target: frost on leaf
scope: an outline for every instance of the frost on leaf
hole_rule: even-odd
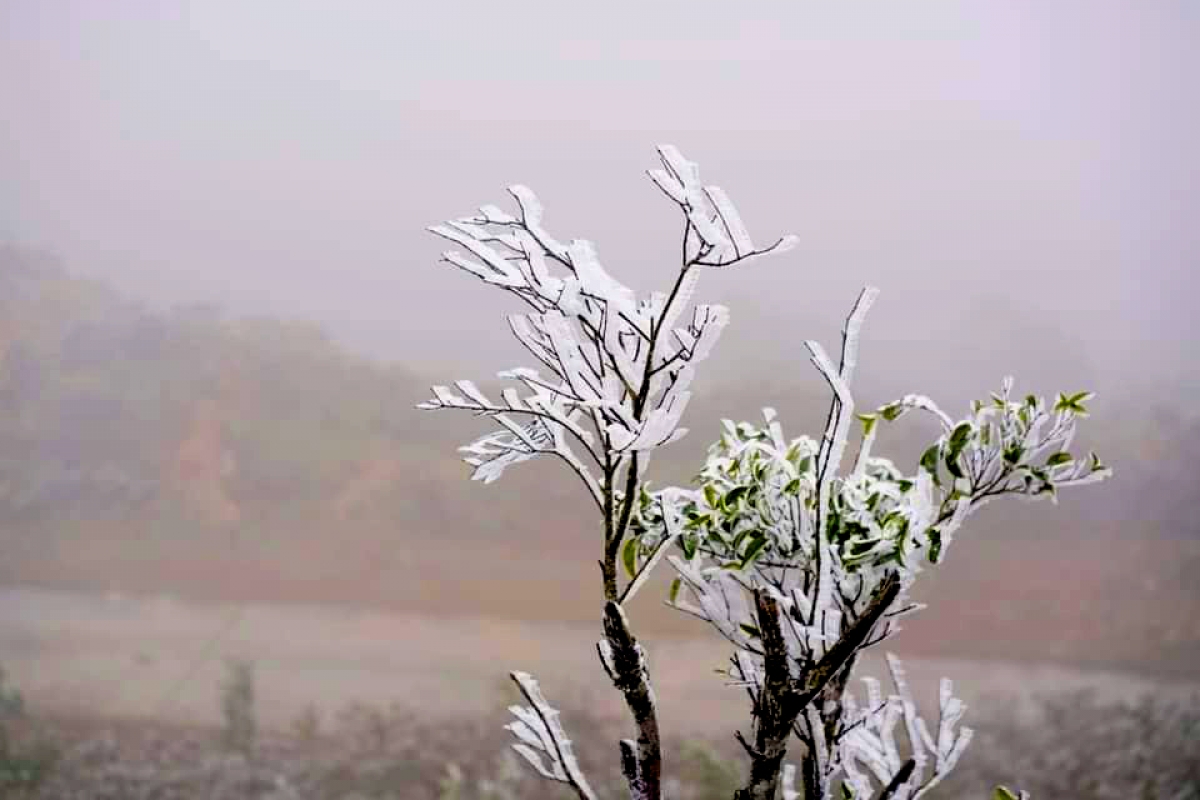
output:
[[[508,317],[511,332],[539,365],[539,369],[519,368],[500,374],[523,385],[522,390],[504,389],[497,403],[469,381],[459,381],[454,389],[433,386],[433,397],[418,408],[468,410],[491,418],[502,428],[463,449],[477,479],[490,484],[509,466],[545,453],[562,459],[582,480],[598,506],[603,506],[603,489],[596,470],[624,465],[633,454],[644,454],[679,439],[687,430],[680,427],[696,365],[708,355],[729,318],[726,308],[699,304],[686,316],[702,266],[725,266],[787,248],[795,239],[785,236],[768,248],[755,248],[734,206],[719,188],[700,186],[697,168],[669,144],[658,148],[665,169],[651,171],[651,178],[680,206],[685,218],[685,259],[670,293],[656,292],[643,300],[606,270],[591,242],[579,238],[566,244],[552,237],[543,225],[543,207],[529,187],[514,186],[509,189],[519,208],[514,215],[487,204],[477,214],[430,227],[431,231],[462,249],[444,252],[444,261],[523,300],[529,311]]]
[[[1011,399],[1012,380],[1007,378],[990,403],[975,402],[968,417],[956,421],[925,395],[911,394],[868,413],[856,413],[850,383],[857,361],[857,334],[876,293],[868,288],[860,296],[843,329],[841,357],[836,362],[817,342],[806,342],[812,361],[831,388],[832,400],[823,436],[787,439],[773,409],[765,409],[762,423],[724,421],[720,439],[711,446],[694,488],[641,489],[631,526],[639,541],[633,560],[645,559],[670,538],[677,553],[666,557],[676,573],[667,604],[707,622],[735,648],[728,677],[755,697],[763,691],[766,651],[752,597],[765,591],[779,608],[782,643],[792,677],[809,676],[826,653],[843,641],[889,575],[897,575],[901,589],[867,637],[855,646],[856,654],[886,640],[899,630],[897,620],[922,608],[908,599],[908,590],[926,564],[939,564],[965,518],[995,497],[1007,494],[1055,497],[1059,488],[1094,482],[1111,474],[1094,454],[1078,459],[1068,451],[1088,394],[1060,395],[1052,408],[1041,398]],[[874,697],[861,714],[844,691],[849,669],[797,718],[796,731],[817,764],[808,774],[826,788],[842,768],[859,784],[873,775],[883,787],[904,768],[903,785],[917,787],[936,784],[953,766],[969,739],[969,731],[953,732],[963,708],[943,685],[942,719],[935,738],[915,714],[899,662],[891,662],[899,694],[886,703]],[[940,423],[941,435],[909,471],[871,452],[879,429],[914,410],[931,415]],[[897,724],[904,724],[913,752],[909,766],[890,738]],[[861,425],[861,439],[853,460],[845,459],[855,418]],[[828,731],[858,731],[832,740]]]
[[[559,721],[559,711],[550,706],[543,696],[538,683],[527,672],[513,672],[512,676],[530,706],[510,706],[509,710],[517,719],[505,726],[518,741],[511,746],[544,777],[573,787],[581,798],[596,798],[594,793],[585,778],[574,754],[571,741],[566,735]]]
[[[760,250],[755,247],[740,216],[723,190],[714,186],[702,186],[697,165],[684,157],[673,145],[663,145],[658,148],[663,168],[650,170],[648,174],[656,185],[684,211],[687,226],[684,244],[690,247],[694,263],[704,266],[721,267],[771,252],[781,252],[792,249],[798,241],[793,235],[782,237],[769,247]]]
[[[919,716],[900,661],[891,653],[887,658],[896,692],[881,703],[877,681],[866,679],[868,704],[860,709],[853,694],[848,692],[844,696],[844,732],[839,739],[837,756],[847,785],[852,789],[854,797],[872,797],[877,789],[890,785],[909,759],[913,762],[906,777],[891,795],[898,800],[916,800],[935,787],[954,767],[973,736],[973,729],[957,726],[967,707],[953,696],[951,682],[943,678],[940,695],[940,714],[936,737],[931,735],[926,721]],[[896,735],[902,730],[908,745],[903,756]]]
[[[497,429],[462,449],[476,479],[490,484],[510,465],[545,454],[561,459],[581,479],[604,517],[606,620],[623,620],[620,605],[643,586],[651,569],[665,557],[675,571],[668,604],[707,622],[733,645],[730,682],[747,690],[758,710],[787,708],[790,717],[772,733],[771,756],[747,746],[758,770],[754,797],[775,789],[780,755],[793,731],[805,745],[804,792],[825,797],[839,775],[857,800],[879,787],[892,798],[918,798],[951,770],[970,739],[970,729],[956,727],[965,708],[944,681],[936,734],[918,717],[899,662],[888,656],[896,693],[883,700],[876,682],[867,679],[867,704],[860,708],[847,688],[858,655],[896,634],[900,617],[920,610],[907,594],[926,564],[939,564],[969,515],[1000,495],[1056,498],[1059,489],[1095,482],[1112,474],[1093,452],[1082,457],[1071,450],[1077,420],[1088,417],[1089,392],[1059,393],[1053,403],[1034,396],[1012,398],[1013,379],[957,421],[924,395],[911,393],[872,411],[858,409],[852,391],[860,329],[878,292],[868,286],[859,296],[842,330],[840,353],[831,354],[813,340],[803,344],[832,393],[825,427],[816,437],[787,438],[773,409],[765,409],[762,424],[726,422],[693,487],[649,491],[642,474],[653,450],[680,439],[696,367],[711,351],[729,320],[725,307],[692,303],[701,267],[723,268],[793,247],[793,236],[759,248],[725,192],[701,183],[698,166],[668,144],[649,178],[683,212],[682,262],[673,287],[641,297],[607,271],[590,241],[559,241],[546,230],[542,205],[527,186],[511,186],[515,212],[484,205],[477,214],[430,228],[459,248],[445,252],[443,260],[521,299],[526,310],[508,317],[508,326],[535,364],[499,373],[514,384],[489,394],[470,381],[435,387],[422,409],[459,409],[489,418]],[[560,725],[529,676],[513,673],[532,706],[513,707],[515,747],[542,774],[590,796]],[[936,418],[941,433],[913,465],[900,465],[873,453],[879,429],[914,410]],[[607,629],[600,657],[618,685],[626,683],[653,704],[641,652],[632,636],[622,662]],[[638,754],[628,741],[621,746],[635,797]],[[794,798],[796,771],[784,769],[783,795]],[[631,578],[619,592],[616,558]],[[862,435],[854,452],[849,447],[859,423]],[[899,730],[905,732],[907,751],[896,743]]]

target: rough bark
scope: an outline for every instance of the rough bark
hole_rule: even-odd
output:
[[[605,606],[604,629],[605,639],[600,646],[601,660],[615,687],[623,694],[638,729],[636,748],[630,742],[622,742],[622,763],[634,800],[661,800],[661,744],[654,697],[649,681],[644,652],[630,631],[622,609],[616,601],[608,601]]]
[[[764,656],[764,679],[754,707],[754,745],[743,743],[752,756],[750,775],[746,785],[735,793],[734,800],[774,800],[777,793],[782,762],[786,752],[788,739],[799,716],[810,702],[816,699],[849,662],[869,636],[874,626],[895,600],[900,591],[899,574],[893,573],[885,578],[876,589],[866,610],[822,658],[799,678],[791,677],[788,665],[789,656],[783,635],[776,601],[765,592],[756,592],[756,608]],[[812,774],[817,754],[808,753],[801,770],[806,792],[812,792],[820,776]]]

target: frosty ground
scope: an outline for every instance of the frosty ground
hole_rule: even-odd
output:
[[[498,729],[502,708],[515,696],[504,675],[513,668],[531,672],[540,679],[548,696],[564,708],[564,721],[583,743],[622,723],[624,708],[594,659],[595,626],[313,607],[190,605],[167,597],[145,598],[23,588],[0,589],[0,654],[11,683],[24,693],[34,719],[46,720],[58,738],[80,737],[82,730],[122,731],[125,737],[167,736],[181,742],[221,726],[219,691],[228,659],[245,659],[255,664],[257,712],[265,741],[294,732],[306,712],[316,711],[327,729],[350,708],[381,709],[429,729],[477,728],[482,719]],[[913,657],[906,659],[911,682],[923,707],[935,715],[938,680],[943,675],[954,678],[956,691],[970,706],[969,723],[985,732],[1000,719],[1038,725],[1041,699],[1087,689],[1101,705],[1131,701],[1146,691],[1169,701],[1200,692],[1200,681],[1074,669],[1058,666]],[[726,664],[727,648],[716,637],[656,637],[647,641],[665,731],[718,743],[730,743],[733,729],[748,724],[748,703],[742,691],[726,687],[714,670]],[[180,767],[226,769],[201,752],[178,745],[165,756]],[[486,736],[489,765],[503,748],[502,730]],[[878,657],[864,663],[859,674],[886,676]],[[435,771],[439,774],[456,753],[448,744]],[[260,782],[260,789],[228,797],[259,797],[274,784]],[[71,720],[75,734],[62,732],[63,720]],[[604,763],[607,751],[591,755],[590,761]]]

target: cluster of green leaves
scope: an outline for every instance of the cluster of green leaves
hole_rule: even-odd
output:
[[[705,466],[697,478],[698,489],[685,495],[678,509],[684,521],[679,546],[689,560],[699,552],[724,568],[743,570],[753,563],[804,562],[814,557],[817,498],[817,443],[805,435],[784,444],[777,425],[769,419],[766,427],[724,421],[724,433],[710,449]],[[903,477],[889,460],[871,458],[860,474],[834,479],[830,496],[828,532],[831,542],[836,544],[844,566],[851,572],[863,564],[877,565],[902,559],[909,550],[923,542],[911,534],[913,518],[923,506],[910,497],[918,490],[917,481]],[[656,547],[665,531],[662,497],[643,488],[632,526],[635,533],[623,552],[627,569],[633,567]]]
[[[1089,393],[1059,394],[1053,406],[1032,394],[1019,403],[1009,399],[1011,382],[1007,380],[1001,393],[992,395],[990,402],[974,402],[970,417],[954,424],[924,397],[910,396],[860,416],[864,434],[857,463],[843,475],[831,475],[826,530],[846,572],[851,573],[865,565],[906,564],[914,552],[922,551],[931,564],[940,561],[946,535],[971,509],[1003,493],[1056,498],[1059,487],[1094,482],[1111,473],[1094,453],[1078,459],[1067,450],[1078,418],[1086,417]],[[814,556],[818,495],[818,444],[806,435],[786,442],[770,409],[764,426],[725,421],[722,436],[710,449],[693,491],[652,492],[644,486],[630,527],[634,533],[621,552],[626,569],[632,574],[669,532],[664,515],[678,513],[682,522],[678,546],[690,561],[698,552],[723,568],[743,570],[756,561],[804,564]],[[945,432],[923,452],[914,474],[905,474],[888,459],[869,456],[879,421],[895,421],[913,408],[928,411],[941,417]]]
[[[1011,380],[1006,380],[1000,394],[993,393],[988,401],[973,401],[972,416],[953,425],[920,456],[919,471],[931,478],[940,495],[936,522],[930,530],[930,562],[937,563],[941,547],[941,525],[953,518],[957,505],[977,506],[1001,495],[1014,494],[1034,498],[1046,496],[1056,503],[1059,488],[1095,482],[1111,475],[1111,471],[1093,451],[1079,459],[1069,451],[1076,420],[1090,415],[1084,403],[1091,399],[1093,393],[1059,394],[1052,406],[1032,393],[1020,401],[1011,400]],[[866,436],[878,419],[893,421],[913,406],[895,402],[881,408],[876,414],[862,416]]]
[[[783,559],[811,556],[811,543],[799,535],[817,508],[817,444],[810,437],[798,437],[782,448],[769,427],[759,427],[747,422],[735,423],[725,419],[723,435],[711,448],[703,470],[697,477],[698,490],[688,493],[678,509],[683,519],[683,531],[678,544],[689,560],[699,552],[728,569],[744,569],[760,557]],[[642,488],[632,527],[636,535],[626,546],[623,553],[627,569],[632,568],[656,546],[665,530],[662,497]],[[851,545],[853,526],[848,521],[833,537]],[[846,502],[836,498],[834,508],[843,508]]]
[[[1079,461],[1064,449],[1045,453],[1047,444],[1059,439],[1064,422],[1089,416],[1084,403],[1092,397],[1092,393],[1083,392],[1071,395],[1059,394],[1053,408],[1055,428],[1045,437],[1038,439],[1039,430],[1052,419],[1045,400],[1029,394],[1022,402],[1012,402],[1004,395],[993,394],[990,403],[976,401],[973,405],[973,418],[960,422],[922,455],[920,465],[940,488],[944,483],[953,486],[946,499],[950,503],[967,492],[977,492],[982,488],[988,495],[1017,492],[1034,496],[1045,493],[1055,500],[1057,487],[1106,470],[1095,453],[1090,453],[1086,461]],[[992,451],[1000,452],[1004,469],[995,472],[987,486],[981,486],[987,458]],[[893,419],[901,412],[895,403],[881,409],[878,414],[860,417],[868,427],[876,418]],[[1020,482],[1015,485],[1009,481],[1015,478]],[[967,489],[959,488],[965,480]]]

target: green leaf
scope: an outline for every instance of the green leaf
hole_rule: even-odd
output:
[[[964,449],[970,438],[973,428],[971,422],[962,422],[954,428],[949,438],[948,445],[949,450],[956,454]]]
[[[931,564],[937,564],[940,558],[942,547],[941,531],[936,528],[931,528],[927,531],[930,544],[929,551],[929,560]]]
[[[998,786],[993,790],[992,800],[1019,800],[1019,795],[1013,792],[1006,787],[1002,786]]]
[[[681,579],[677,577],[671,582],[668,595],[669,601],[670,603],[674,604],[677,600],[678,595],[681,588]]]
[[[755,533],[751,538],[749,543],[742,557],[742,567],[744,568],[754,560],[764,549],[767,543],[767,539],[762,533]]]
[[[971,438],[972,427],[970,422],[961,422],[955,428],[946,444],[946,471],[955,477],[962,477],[962,471],[959,467],[959,459]]]
[[[698,544],[696,537],[685,535],[679,538],[680,547],[683,552],[686,559],[691,560],[695,555]]]
[[[751,535],[749,530],[743,530],[733,537],[730,547],[736,552],[738,549],[741,543]]]
[[[1016,465],[1021,459],[1024,454],[1024,447],[1015,443],[1004,448],[1003,457],[1004,461],[1011,465]]]
[[[877,422],[877,416],[874,414],[860,414],[856,416],[863,424],[863,436],[869,436],[873,430]]]
[[[748,635],[755,638],[761,638],[761,633],[758,628],[748,624],[743,623],[739,624],[739,628]]]
[[[783,491],[786,494],[790,494],[795,495],[799,493],[801,481],[798,477],[791,480],[784,486]]]
[[[849,786],[843,783],[841,787],[839,800],[854,800],[853,790],[849,788]]]
[[[632,578],[636,575],[636,569],[639,544],[637,537],[630,537],[626,541],[622,549],[622,561],[628,576]]]
[[[919,463],[921,468],[930,474],[935,484],[941,486],[940,480],[938,474],[938,459],[939,447],[935,444],[926,450],[922,456]]]
[[[711,484],[706,484],[703,489],[703,493],[706,501],[709,507],[715,509],[719,508],[720,497],[716,488]]]
[[[1055,403],[1054,410],[1057,411],[1075,414],[1076,416],[1085,417],[1089,415],[1087,410],[1083,403],[1094,397],[1094,393],[1085,391],[1069,395],[1060,393],[1057,398]]]
[[[724,510],[733,510],[739,501],[747,495],[750,487],[745,485],[739,485],[730,490],[725,496],[722,501]]]
[[[880,412],[885,420],[889,421],[895,421],[903,412],[903,408],[898,402],[884,406],[880,411]]]
[[[1048,467],[1053,467],[1069,463],[1073,460],[1071,455],[1066,451],[1052,454],[1047,460],[1046,465]]]

